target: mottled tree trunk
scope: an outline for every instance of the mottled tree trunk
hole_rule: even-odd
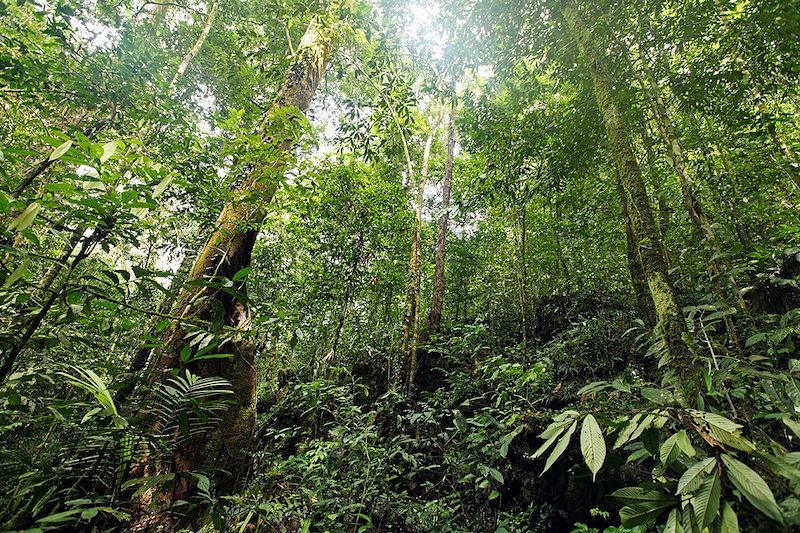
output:
[[[435,264],[434,285],[432,294],[431,305],[427,323],[427,335],[434,335],[438,332],[441,322],[445,285],[445,272],[446,242],[448,230],[451,187],[454,165],[455,133],[455,122],[456,108],[454,104],[451,109],[448,127],[447,150],[444,176],[443,180],[441,205],[442,213],[439,220]]]
[[[691,175],[688,170],[681,141],[669,116],[660,89],[651,70],[646,55],[641,55],[640,62],[646,81],[646,93],[648,93],[650,105],[673,168],[677,176],[687,212],[700,238],[709,249],[711,256],[708,262],[708,271],[712,290],[716,298],[726,302],[733,300],[735,306],[737,302],[738,291],[734,281],[727,272],[727,266],[720,260],[715,258],[722,256],[722,249],[714,231],[710,220],[698,199]],[[741,347],[735,325],[731,316],[727,315],[722,318],[730,340],[736,352],[741,353]]]
[[[618,173],[616,173],[617,187],[622,207],[624,226],[626,238],[626,246],[629,271],[639,313],[646,326],[651,329],[657,324],[657,318],[653,300],[650,295],[645,273],[636,249],[636,241],[633,230],[627,196],[624,190]]]
[[[686,327],[675,289],[670,276],[640,168],[633,152],[630,137],[614,94],[614,84],[607,67],[605,57],[593,41],[593,37],[582,21],[579,6],[575,0],[563,0],[563,13],[568,29],[577,42],[580,53],[587,65],[592,79],[596,100],[605,126],[614,161],[618,170],[623,191],[627,199],[637,254],[641,262],[656,312],[658,330],[669,356],[671,367],[680,375],[690,394],[695,388],[697,377],[692,364],[692,353],[684,338]]]
[[[170,464],[148,465],[148,474],[194,471],[207,468],[236,470],[242,459],[242,452],[248,445],[255,423],[256,381],[253,345],[244,333],[250,328],[250,315],[247,303],[222,290],[222,286],[230,286],[234,275],[249,265],[259,226],[267,212],[267,208],[278,186],[278,182],[291,159],[290,152],[297,134],[290,127],[308,108],[325,72],[334,29],[313,20],[305,34],[277,98],[262,122],[259,131],[270,156],[254,165],[233,193],[233,199],[225,205],[218,219],[215,230],[197,256],[186,285],[173,308],[173,316],[214,321],[242,332],[235,343],[232,358],[205,360],[185,365],[179,355],[184,345],[185,329],[179,324],[174,324],[164,332],[161,347],[150,363],[153,384],[170,376],[170,370],[186,367],[199,376],[221,376],[231,382],[235,400],[224,417],[220,426],[211,433],[190,440],[179,446]],[[192,488],[180,483],[167,498],[172,501],[189,497]],[[228,475],[218,480],[218,488],[229,491],[236,477]],[[246,291],[244,281],[236,281],[232,285],[240,294]],[[211,286],[190,283],[196,281],[212,282]],[[295,118],[286,117],[293,113]]]
[[[421,282],[421,236],[423,221],[423,211],[424,189],[428,174],[431,151],[438,125],[438,121],[427,137],[424,148],[421,169],[416,183],[415,206],[415,220],[412,237],[412,245],[409,264],[409,281],[407,289],[401,349],[401,354],[403,358],[403,386],[408,393],[413,390],[418,363],[418,356]]]

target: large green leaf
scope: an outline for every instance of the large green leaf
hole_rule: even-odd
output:
[[[30,227],[41,209],[41,204],[34,202],[26,207],[27,208],[14,219],[8,227],[9,230],[15,230],[20,232]]]
[[[677,433],[666,439],[659,449],[659,457],[661,462],[664,466],[668,466],[671,463],[678,457],[680,450],[677,443],[678,435]]]
[[[611,496],[626,504],[633,504],[645,502],[657,502],[678,503],[680,499],[665,493],[653,490],[648,490],[641,487],[628,487],[616,490]]]
[[[663,513],[666,509],[673,506],[673,502],[655,501],[638,503],[625,506],[619,512],[621,521],[625,527],[632,527],[644,524]]]
[[[685,430],[680,430],[676,435],[676,442],[678,446],[683,453],[689,457],[693,457],[697,454]]]
[[[709,457],[695,464],[684,472],[678,482],[676,494],[690,494],[698,488],[705,477],[716,464],[716,457]]]
[[[692,506],[694,509],[696,519],[701,528],[709,526],[714,520],[719,509],[721,490],[721,482],[719,469],[715,468],[710,477],[706,479],[698,493],[692,500]]]
[[[767,484],[760,475],[746,465],[727,454],[723,454],[721,458],[727,469],[727,475],[736,488],[744,495],[751,504],[771,519],[783,524],[783,515],[775,500],[774,495]]]
[[[668,516],[663,533],[683,533],[683,528],[681,524],[680,515],[680,510],[676,508],[670,512]]]
[[[577,421],[576,419],[560,439],[556,445],[548,458],[542,473],[543,474],[548,470],[563,453],[566,449],[569,443],[571,436],[574,432],[577,426]]]
[[[589,414],[584,418],[581,431],[581,451],[586,463],[593,475],[593,481],[597,473],[602,466],[604,462],[606,454],[606,447],[602,431],[593,415]]]
[[[720,526],[720,533],[739,533],[738,517],[730,506],[727,501],[722,503]]]
[[[49,161],[53,161],[59,158],[65,154],[69,150],[73,143],[73,140],[68,140],[63,143],[54,149],[49,157]]]

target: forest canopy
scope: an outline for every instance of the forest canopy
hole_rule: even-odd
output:
[[[0,510],[2,531],[216,531],[696,533],[787,532],[800,528],[800,21],[800,0],[177,0],[0,0]]]

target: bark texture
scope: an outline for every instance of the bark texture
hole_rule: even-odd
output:
[[[648,58],[642,55],[640,62],[646,81],[646,92],[671,164],[678,179],[686,210],[700,238],[708,248],[711,255],[708,261],[708,271],[712,290],[716,298],[726,302],[738,303],[738,290],[733,279],[729,276],[727,265],[715,258],[722,256],[722,249],[709,218],[698,199],[693,179],[688,170],[681,141],[676,129],[670,118],[659,86],[648,63]],[[736,327],[731,316],[727,315],[722,318],[730,340],[736,352],[741,353],[741,348]],[[744,306],[740,305],[739,310],[744,312]]]
[[[445,168],[443,179],[441,207],[442,211],[438,224],[438,230],[436,250],[434,281],[430,310],[427,323],[427,335],[434,335],[438,332],[441,323],[445,286],[445,272],[446,244],[449,221],[449,212],[452,180],[454,167],[455,133],[456,108],[454,104],[450,111],[447,139],[447,150]]]
[[[430,155],[438,123],[432,129],[427,138],[424,146],[421,169],[416,183],[415,204],[415,220],[412,237],[412,244],[409,263],[409,280],[407,288],[401,352],[403,359],[403,387],[408,393],[413,389],[418,365],[418,347],[420,335],[419,325],[420,319],[421,267],[421,234],[423,222],[423,211],[424,189],[428,176]]]
[[[614,93],[614,83],[607,67],[605,58],[593,41],[593,37],[583,22],[579,7],[575,0],[563,0],[563,15],[569,31],[576,41],[581,55],[587,65],[593,84],[595,96],[605,127],[613,158],[619,174],[621,185],[629,206],[629,211],[636,247],[636,252],[641,262],[658,321],[658,331],[668,353],[672,368],[685,378],[684,383],[691,384],[696,380],[692,375],[692,353],[684,337],[686,326],[678,301],[676,291],[669,274],[666,261],[640,168],[633,151],[629,134]]]
[[[189,274],[187,286],[180,295],[173,309],[173,316],[217,322],[241,332],[234,345],[233,357],[226,359],[214,359],[184,364],[180,357],[186,331],[178,323],[167,329],[162,338],[162,347],[150,363],[151,382],[155,383],[170,375],[169,370],[187,368],[199,376],[222,376],[232,384],[234,401],[215,432],[182,444],[167,464],[148,464],[147,475],[169,472],[182,472],[206,469],[226,469],[235,472],[242,459],[242,452],[248,445],[255,422],[256,386],[254,347],[246,334],[251,325],[248,303],[221,289],[233,287],[240,294],[246,294],[245,281],[232,282],[233,275],[249,265],[259,226],[277,189],[279,180],[291,158],[290,151],[297,136],[292,125],[308,108],[325,71],[332,44],[333,29],[313,20],[306,31],[277,98],[259,127],[268,157],[253,165],[219,216],[215,230],[199,253]],[[168,497],[169,501],[187,498],[191,493],[191,487],[179,483]],[[218,479],[217,486],[222,490],[230,490],[236,478],[228,474]],[[191,283],[206,280],[210,285]]]

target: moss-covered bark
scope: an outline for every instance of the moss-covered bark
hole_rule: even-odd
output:
[[[604,123],[613,158],[619,174],[621,186],[629,205],[630,220],[636,247],[656,313],[658,330],[670,357],[672,367],[685,378],[684,382],[692,389],[692,354],[684,336],[686,328],[674,286],[669,275],[666,261],[640,168],[633,151],[629,134],[614,93],[614,85],[603,55],[593,41],[593,36],[584,24],[578,3],[574,0],[563,0],[563,16],[570,34],[574,37],[591,76],[596,101]]]
[[[255,350],[246,333],[250,326],[249,304],[220,289],[222,284],[229,284],[235,274],[249,265],[259,226],[278,187],[278,181],[291,159],[290,152],[296,136],[292,123],[307,109],[324,74],[332,44],[333,28],[314,21],[308,27],[276,101],[267,113],[259,128],[268,156],[253,165],[219,216],[215,229],[199,253],[188,277],[188,283],[173,307],[173,316],[219,322],[242,333],[234,342],[233,357],[224,359],[212,359],[186,364],[181,361],[180,353],[185,344],[185,331],[178,323],[167,329],[162,337],[162,346],[150,361],[151,382],[155,383],[170,375],[169,371],[176,368],[186,368],[201,376],[218,376],[226,378],[233,386],[234,400],[218,429],[181,445],[169,464],[148,465],[147,474],[214,469],[226,469],[231,473],[218,480],[218,486],[223,490],[232,488],[236,480],[235,473],[254,429],[256,396]],[[192,489],[186,485],[178,485],[168,497],[172,501],[187,497]],[[232,284],[241,295],[247,291],[243,280]],[[207,280],[210,284],[194,283]]]

